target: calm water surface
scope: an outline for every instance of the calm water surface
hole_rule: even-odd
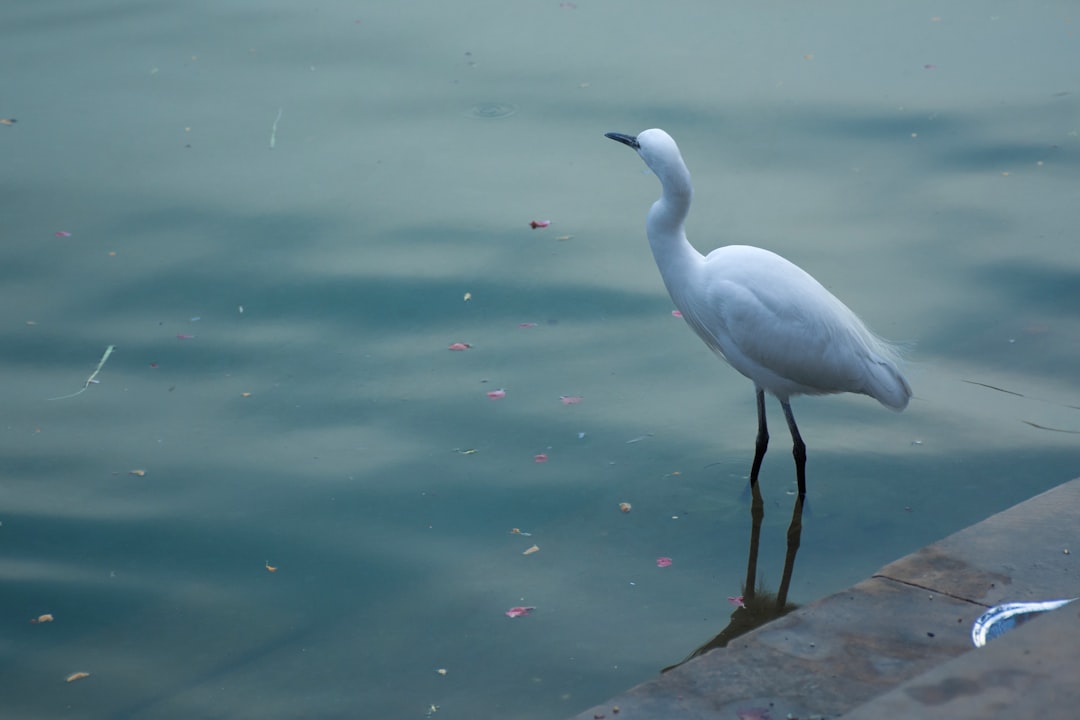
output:
[[[567,716],[651,676],[721,630],[743,579],[749,519],[743,493],[755,428],[752,385],[714,359],[672,311],[644,238],[644,214],[660,189],[636,156],[602,136],[660,125],[676,136],[694,174],[697,197],[687,231],[701,250],[736,241],[772,248],[806,268],[886,336],[908,344],[914,401],[898,416],[861,397],[795,400],[809,450],[810,508],[790,599],[806,603],[862,579],[886,562],[1079,474],[1080,255],[1076,251],[1079,111],[1077,19],[1071,2],[801,6],[626,2],[297,3],[234,1],[209,3],[7,2],[0,13],[5,62],[0,82],[0,129],[3,421],[0,475],[0,715],[15,718],[549,718]],[[773,402],[774,446],[762,472],[767,512],[760,569],[766,585],[777,584],[794,479],[781,418]],[[82,389],[108,346],[117,348],[82,395],[49,401]],[[507,619],[510,606],[535,606],[531,617]]]

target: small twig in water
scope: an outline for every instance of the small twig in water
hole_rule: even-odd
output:
[[[1029,398],[1023,394],[988,384],[970,380],[962,379],[961,381],[965,383],[987,388],[993,390],[1018,397],[1030,399],[1039,402],[1043,402],[1070,409],[1080,410],[1080,406],[1063,404],[1038,398]],[[1042,428],[1036,425],[1042,429],[1054,429],[1052,428]],[[1073,432],[1071,431],[1062,431],[1065,432]]]
[[[1080,431],[1070,430],[1051,427],[1040,425],[1023,419],[1022,422],[1037,429],[1070,434],[1080,434]]]
[[[272,125],[272,127],[269,142],[269,148],[274,149],[276,145],[276,132],[278,123],[282,116],[283,108],[279,108],[277,115]]]
[[[1020,397],[1026,397],[1020,393],[998,387],[988,384],[964,379],[962,382],[983,387],[1004,393]]]
[[[87,379],[81,389],[73,393],[66,395],[57,397],[49,398],[50,401],[55,400],[67,399],[75,397],[84,392],[94,382],[96,377],[100,372],[109,357],[115,349],[115,345],[109,345],[106,349],[97,366],[93,372]]]

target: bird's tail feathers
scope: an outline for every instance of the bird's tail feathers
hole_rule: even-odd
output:
[[[873,335],[871,349],[874,362],[869,367],[866,379],[867,387],[865,392],[885,406],[899,412],[906,408],[912,395],[911,387],[899,369],[902,359],[901,348]]]

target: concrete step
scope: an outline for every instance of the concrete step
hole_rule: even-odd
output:
[[[990,606],[1012,601],[1038,601],[1080,596],[1080,568],[1072,551],[1080,547],[1080,482],[1077,478],[888,565],[855,586],[801,608],[576,716],[573,720],[711,719],[774,720],[840,717],[905,719],[946,717],[959,720],[1000,716],[1009,703],[1028,709],[1011,717],[1080,718],[1080,603],[1066,606],[1004,635],[978,650],[971,643],[972,622]]]

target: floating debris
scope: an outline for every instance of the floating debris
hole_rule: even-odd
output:
[[[48,400],[57,400],[73,398],[83,393],[90,385],[96,383],[95,379],[112,353],[115,349],[115,345],[109,345],[106,349],[97,366],[85,382],[83,387],[77,391],[68,395],[50,398]]]
[[[493,400],[501,399],[506,397],[506,391],[503,389],[499,389],[495,390],[486,392],[487,397]]]
[[[456,342],[448,345],[448,350],[455,351],[464,351],[473,347],[467,343]]]
[[[517,109],[515,105],[507,103],[480,103],[472,107],[469,114],[470,117],[482,119],[499,119],[511,116],[516,113]]]
[[[961,382],[986,388],[1007,394],[1019,397],[1025,397],[1023,394],[989,384],[981,382],[963,379],[961,379]]]
[[[1021,422],[1037,429],[1068,434],[1080,434],[1080,431],[1046,426],[1022,419]]]
[[[71,674],[66,677],[66,682],[70,683],[71,682],[89,677],[90,677],[90,673],[86,672],[76,672]]]
[[[534,544],[522,553],[524,555],[530,555],[540,551],[539,546]]]
[[[531,229],[546,228],[551,225],[551,222],[547,220],[542,220],[540,221],[534,220],[529,222]]]
[[[282,116],[283,108],[279,108],[275,120],[273,121],[269,141],[269,149],[273,150],[276,145],[276,133],[278,124]]]
[[[509,609],[504,613],[507,617],[514,618],[528,616],[537,608],[529,606],[516,606]]]
[[[632,509],[632,505],[627,502],[620,502],[618,506],[619,510],[624,513],[629,513]]]
[[[565,396],[560,396],[560,400],[563,405],[573,405],[580,404],[583,400],[582,396]]]
[[[547,453],[539,453],[534,456],[534,463],[546,463],[549,459]]]
[[[656,563],[656,567],[663,568],[671,566],[673,564],[673,560],[669,557],[662,557],[657,558]]]
[[[271,565],[267,560],[265,563],[265,568],[268,572],[273,573],[277,572],[279,567]]]
[[[55,617],[50,613],[40,614],[38,617],[30,619],[30,624],[35,624],[53,622]]]

